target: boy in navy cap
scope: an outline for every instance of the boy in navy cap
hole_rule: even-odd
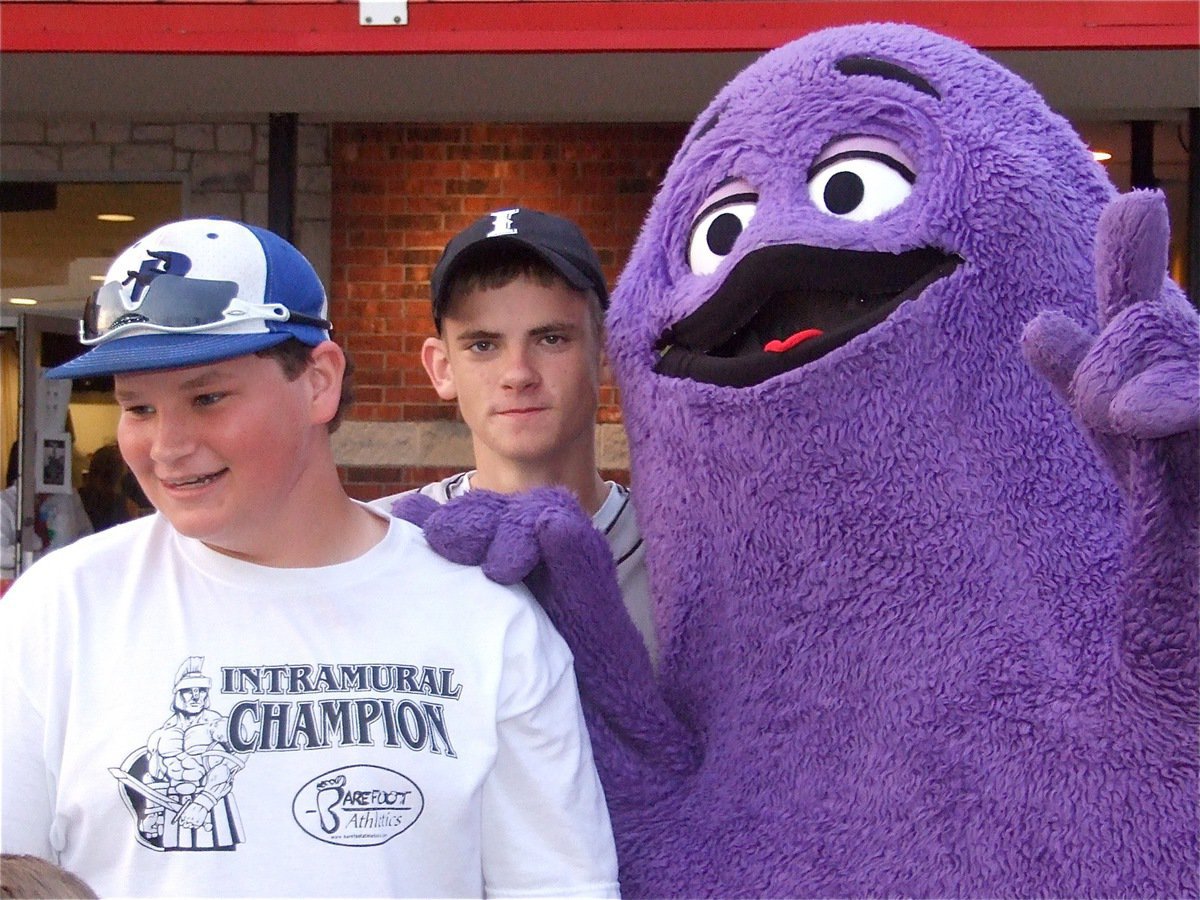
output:
[[[602,370],[603,319],[609,296],[597,254],[578,226],[564,218],[529,208],[509,208],[488,213],[457,234],[447,245],[431,277],[433,316],[438,335],[424,341],[421,360],[439,397],[455,401],[471,433],[476,468],[422,487],[421,493],[442,504],[475,488],[510,494],[555,485],[569,488],[610,543],[625,604],[655,662],[658,646],[650,613],[644,550],[628,488],[602,479],[596,467],[595,426]],[[381,509],[391,509],[402,494],[374,501]]]
[[[329,435],[341,412],[347,361],[329,335],[325,294],[312,267],[291,245],[265,230],[223,220],[189,220],[160,227],[120,255],[86,308],[80,332],[88,352],[48,374],[54,378],[112,373],[121,410],[117,443],[158,514],[110,529],[48,556],[19,577],[0,606],[0,686],[3,692],[3,851],[46,857],[85,879],[101,895],[289,895],[353,896],[616,895],[616,861],[604,798],[596,776],[567,649],[524,589],[503,588],[432,553],[417,529],[349,499],[339,483]]]

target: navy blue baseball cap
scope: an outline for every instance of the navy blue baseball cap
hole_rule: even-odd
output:
[[[450,285],[455,269],[476,253],[507,243],[528,248],[559,273],[568,284],[580,291],[594,291],[603,309],[607,309],[609,294],[598,256],[582,231],[576,224],[564,218],[532,209],[518,207],[494,211],[483,216],[459,233],[448,243],[431,276],[432,310],[435,323],[440,331],[442,318],[449,302]]]
[[[171,223],[156,229],[122,252],[111,265],[102,285],[87,302],[80,326],[80,341],[91,348],[75,359],[47,371],[46,377],[60,379],[189,367],[254,353],[294,338],[312,347],[329,339],[328,302],[323,286],[309,262],[294,246],[268,230],[225,219],[192,219]]]

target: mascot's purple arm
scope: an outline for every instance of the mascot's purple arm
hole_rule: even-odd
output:
[[[657,788],[664,793],[676,790],[679,778],[695,770],[697,759],[695,743],[664,702],[656,686],[649,658],[639,635],[622,602],[610,548],[568,491],[546,488],[513,497],[475,490],[446,507],[421,494],[407,494],[393,505],[393,513],[423,527],[431,547],[448,559],[467,565],[481,565],[488,577],[504,585],[525,581],[563,635],[601,635],[605,638],[572,648],[577,672],[596,675],[580,693],[586,693],[585,713],[594,743],[603,743],[614,754],[603,762],[611,778],[620,777],[641,797]]]
[[[625,896],[1196,896],[1198,892],[1198,449],[1200,332],[1195,312],[1166,276],[1167,223],[1161,196],[1142,191],[1120,198],[1078,137],[1025,83],[967,46],[909,26],[869,25],[818,32],[768,54],[728,84],[694,124],[667,175],[611,302],[609,350],[621,391],[662,657],[658,679],[621,604],[605,544],[573,502],[550,490],[510,500],[480,493],[436,509],[415,498],[409,511],[441,552],[508,582],[524,576],[572,647],[592,739],[614,822]]]

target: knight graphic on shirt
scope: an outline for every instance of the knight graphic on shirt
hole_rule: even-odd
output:
[[[137,819],[139,843],[157,850],[230,850],[243,840],[242,828],[232,790],[234,778],[246,762],[234,752],[228,738],[228,718],[209,708],[210,679],[202,674],[203,657],[193,656],[184,661],[176,675],[171,716],[148,737],[145,747],[133,752],[122,767],[110,770],[120,783],[125,803]]]

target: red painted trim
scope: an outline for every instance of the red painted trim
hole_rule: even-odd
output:
[[[759,51],[777,46],[808,31],[833,25],[884,20],[910,22],[950,35],[982,49],[1200,48],[1200,5],[1194,0],[964,0],[793,2],[782,0],[549,0],[458,2],[410,0],[407,26],[359,26],[357,2],[174,2],[27,2],[4,0],[0,52],[69,52],[298,54],[667,51]]]

